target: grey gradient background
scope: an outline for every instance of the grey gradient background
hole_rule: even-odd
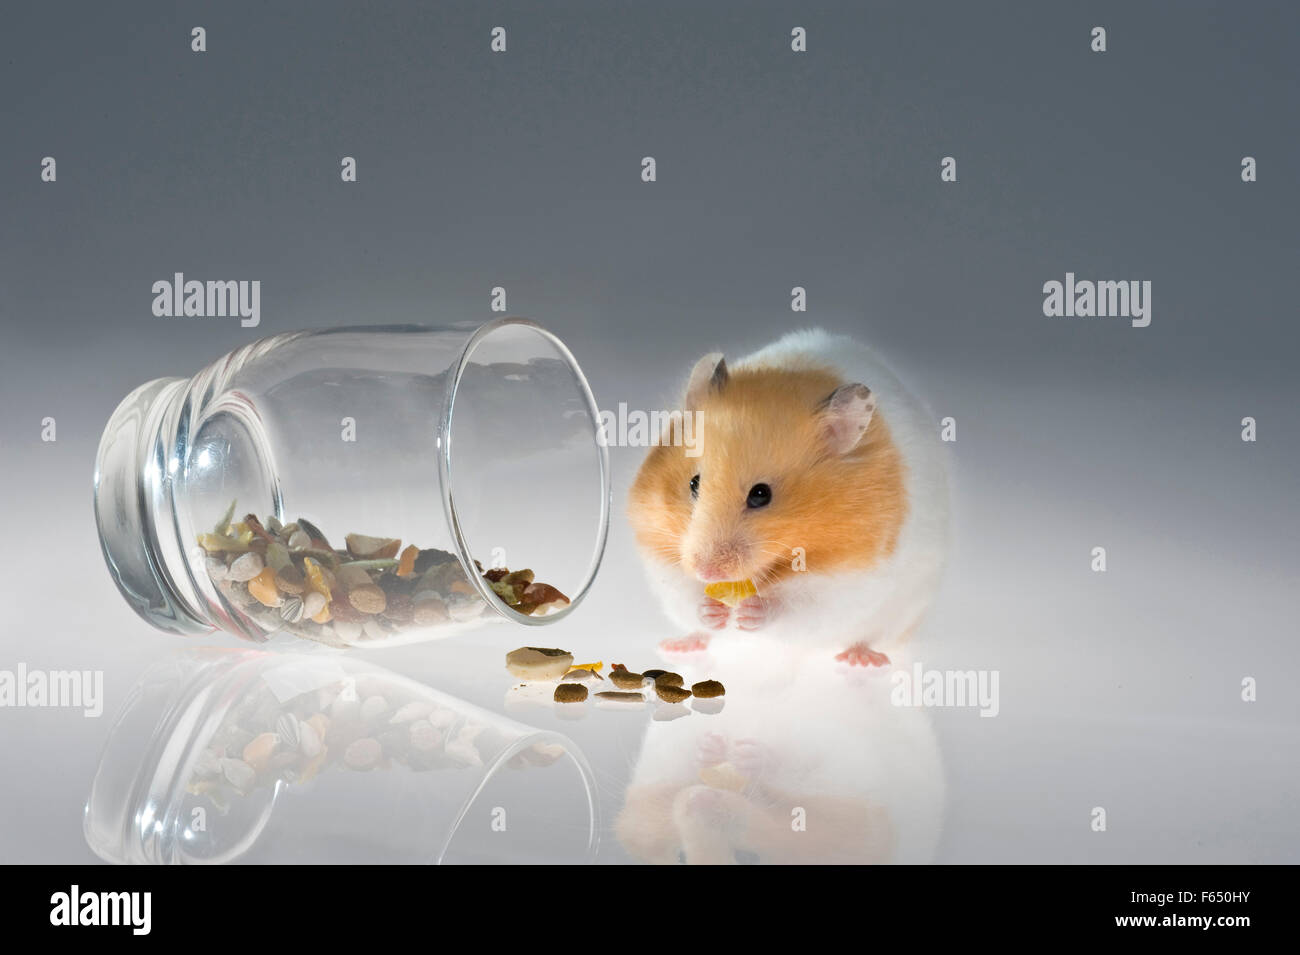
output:
[[[602,406],[661,407],[700,352],[744,353],[797,324],[820,324],[870,341],[959,432],[951,451],[957,538],[943,594],[920,638],[931,663],[1001,670],[1002,716],[936,712],[950,790],[940,861],[1277,862],[1300,860],[1300,651],[1297,647],[1297,262],[1300,9],[1285,3],[588,3],[25,4],[5,11],[0,38],[0,315],[3,337],[0,492],[5,503],[0,667],[105,669],[106,716],[96,721],[62,710],[0,710],[0,861],[87,861],[80,809],[114,711],[148,662],[182,642],[140,623],[116,594],[98,552],[89,499],[94,449],[112,406],[140,381],[188,373],[254,336],[343,324],[489,319],[489,289],[506,286],[511,312],[540,320],[572,346]],[[668,633],[641,582],[628,532],[616,519],[606,565],[590,601],[555,640],[645,648]],[[501,704],[498,652],[519,641],[495,632],[478,643],[443,643],[374,654],[378,662],[492,707]],[[172,275],[262,280],[262,326],[246,331],[233,319],[155,319],[150,285]],[[1151,280],[1153,323],[1044,318],[1041,285],[1070,271],[1084,278]],[[609,780],[624,775],[641,729],[636,717],[558,724]],[[641,452],[613,450],[618,508]],[[808,314],[789,312],[790,286],[808,287]],[[1089,832],[1088,810],[1107,806],[1110,832]],[[339,182],[341,156],[358,157],[359,183]],[[489,53],[489,29],[508,28],[509,53]],[[791,26],[808,28],[809,53],[789,52]],[[1089,52],[1091,26],[1108,28],[1109,53]],[[959,182],[940,183],[939,160],[957,157]],[[1242,677],[1259,679],[1259,702],[1239,702]],[[1106,546],[1110,572],[1089,571],[1089,551]],[[208,53],[189,52],[193,25],[207,27]],[[659,182],[639,181],[643,155],[657,157]],[[1243,155],[1258,158],[1259,182],[1240,182]],[[58,183],[41,183],[39,161],[57,157]],[[1242,443],[1239,420],[1256,417],[1260,441]],[[40,420],[57,418],[58,442],[41,443]]]

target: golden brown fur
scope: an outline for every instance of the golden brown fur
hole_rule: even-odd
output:
[[[903,460],[880,413],[873,414],[866,434],[852,451],[840,456],[828,450],[821,410],[827,398],[844,382],[828,369],[807,366],[792,368],[737,368],[721,388],[707,390],[695,400],[701,455],[688,458],[676,431],[650,451],[629,494],[629,516],[640,546],[660,561],[677,564],[690,574],[699,553],[715,553],[731,570],[731,579],[751,579],[760,585],[775,583],[791,574],[794,548],[804,548],[807,570],[817,573],[868,568],[893,552],[907,510]],[[764,508],[746,509],[748,489],[759,482],[771,485],[773,502]],[[699,498],[693,502],[688,483],[697,472],[701,476]]]

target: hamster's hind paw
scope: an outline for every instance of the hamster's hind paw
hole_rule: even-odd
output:
[[[873,650],[865,643],[857,643],[835,656],[835,660],[854,666],[861,666],[865,667],[876,666],[884,667],[890,665],[890,659],[886,654]]]
[[[697,632],[680,639],[661,641],[658,647],[659,652],[666,656],[677,656],[705,652],[708,648],[710,640],[709,635]]]

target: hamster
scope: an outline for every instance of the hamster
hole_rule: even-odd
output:
[[[629,492],[628,514],[653,587],[670,619],[687,634],[659,645],[666,656],[717,649],[717,634],[758,636],[834,653],[835,659],[853,666],[884,666],[917,625],[938,587],[947,549],[949,514],[947,473],[936,420],[869,348],[853,340],[817,329],[794,332],[732,365],[716,352],[702,357],[691,372],[682,405],[689,420],[675,417],[648,454]],[[711,583],[751,580],[757,591],[733,608],[704,594]]]
[[[613,828],[620,846],[636,860],[663,864],[804,864],[926,863],[933,861],[941,838],[946,786],[941,752],[928,710],[892,705],[890,682],[880,680],[846,681],[806,653],[793,663],[772,664],[768,657],[739,660],[718,674],[727,685],[727,708],[715,715],[649,723]]]

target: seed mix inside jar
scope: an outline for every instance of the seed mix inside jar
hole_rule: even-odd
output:
[[[448,551],[402,544],[402,540],[347,533],[344,548],[335,548],[321,530],[305,519],[284,525],[272,514],[264,522],[251,513],[235,523],[235,501],[210,532],[197,535],[208,575],[223,595],[269,634],[280,630],[332,646],[349,646],[359,642],[384,641],[407,632],[469,621],[481,616],[487,606],[456,556]],[[566,606],[570,600],[555,587],[535,580],[532,569],[511,572],[503,567],[485,570],[475,561],[476,567],[497,599],[523,615],[543,615]]]

